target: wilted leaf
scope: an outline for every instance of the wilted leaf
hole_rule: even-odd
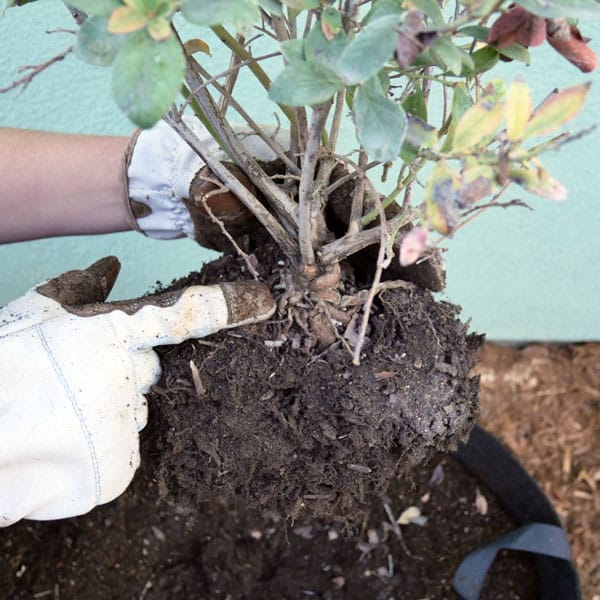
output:
[[[510,166],[508,172],[508,176],[511,180],[520,185],[529,192],[544,198],[552,200],[565,200],[567,197],[567,190],[560,182],[550,176],[544,168],[540,167],[526,167]]]
[[[488,43],[492,44],[499,48],[505,48],[514,44],[518,43],[526,47],[534,46],[538,46],[543,43],[546,38],[546,23],[544,19],[535,15],[519,6],[514,6],[509,10],[502,14],[493,24],[490,30],[488,38]]]
[[[542,104],[535,112],[527,124],[525,131],[525,137],[544,135],[549,133],[564,125],[578,114],[584,103],[590,88],[590,82],[573,86],[550,96]]]
[[[528,86],[520,77],[513,81],[508,91],[506,101],[506,109],[507,137],[509,141],[516,142],[522,140],[524,137],[526,125],[530,118],[533,110],[533,105],[531,96],[531,92]]]
[[[175,99],[182,83],[184,72],[184,60],[181,48],[173,35],[164,41],[157,42],[150,37],[145,30],[130,37],[120,49],[113,66],[113,91],[117,104],[136,125],[146,128],[153,126],[167,111]]]
[[[343,83],[338,79],[317,70],[307,62],[291,62],[275,79],[272,83],[269,92],[270,98],[277,103],[292,106],[307,106],[322,103],[330,98],[343,87]]]
[[[496,187],[496,174],[494,170],[491,166],[485,165],[474,164],[465,168],[461,173],[460,204],[461,208],[471,205],[485,197],[491,194]]]
[[[79,57],[86,62],[98,66],[108,66],[113,62],[120,48],[125,40],[123,36],[110,34],[107,27],[109,20],[105,17],[94,17],[87,18],[81,26],[77,35],[77,45],[76,49]]]
[[[427,231],[420,227],[415,227],[405,235],[401,242],[400,247],[399,259],[401,266],[408,266],[414,264],[424,252],[427,246]]]
[[[504,103],[494,99],[486,95],[478,102],[466,111],[456,125],[452,149],[459,152],[475,148],[481,143],[494,134],[499,130],[504,114]]]
[[[432,173],[425,187],[424,194],[425,212],[426,220],[433,229],[442,234],[448,234],[456,224],[458,217],[458,210],[460,203],[460,176],[444,161],[439,161]]]
[[[398,104],[384,95],[378,79],[375,77],[360,85],[354,99],[353,114],[357,137],[367,153],[372,159],[383,162],[395,159],[399,155],[406,131],[407,120],[404,112]]]
[[[200,52],[205,54],[211,57],[211,53],[209,45],[204,41],[197,38],[192,39],[188,40],[184,43],[184,47],[187,53],[190,55]]]

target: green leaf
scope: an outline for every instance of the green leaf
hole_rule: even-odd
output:
[[[444,17],[440,8],[438,0],[410,0],[404,3],[407,8],[415,9],[419,10],[427,16],[434,26],[441,26],[446,24]]]
[[[427,106],[421,87],[417,86],[414,92],[407,97],[402,104],[405,112],[415,116],[426,122],[427,122],[428,116]]]
[[[362,25],[364,26],[373,21],[385,16],[396,15],[400,18],[405,11],[397,0],[379,0],[376,2],[372,3],[371,8],[363,20]]]
[[[400,19],[399,15],[391,14],[370,21],[345,48],[338,61],[336,71],[339,77],[348,85],[362,83],[374,75],[392,58],[396,45],[397,34],[394,30],[398,26]]]
[[[586,83],[571,87],[552,95],[540,105],[526,125],[524,135],[528,137],[544,135],[550,133],[565,124],[576,116],[582,108],[588,94],[590,87],[590,83]]]
[[[174,36],[170,36],[167,40],[159,42],[153,40],[145,30],[132,35],[120,49],[113,66],[113,91],[117,104],[136,125],[145,128],[153,126],[167,111],[175,99],[182,84],[185,66],[182,50]]]
[[[437,144],[439,131],[419,118],[409,114],[407,117],[407,123],[406,134],[403,143],[400,155],[402,159],[405,163],[409,163],[417,157],[419,150],[423,147],[432,148]]]
[[[249,29],[260,19],[260,13],[258,5],[258,0],[183,0],[180,7],[183,14],[189,21],[196,24],[210,27],[215,25],[230,24],[235,27],[237,31],[244,31]]]
[[[453,43],[450,36],[444,36],[437,39],[434,43],[431,48],[432,53],[436,56],[449,71],[456,75],[461,75],[464,66],[467,71],[474,69],[474,64],[470,55],[465,51]]]
[[[525,64],[528,65],[531,63],[531,57],[529,51],[525,47],[517,43],[510,46],[503,48],[497,50],[501,55],[511,59],[516,60]]]
[[[354,98],[353,115],[358,140],[372,159],[383,162],[393,160],[399,155],[406,131],[407,121],[405,113],[397,103],[384,95],[378,78],[375,77],[360,85]]]
[[[268,96],[277,103],[292,106],[307,106],[322,103],[330,98],[343,87],[343,82],[316,69],[307,62],[292,62],[272,81]]]
[[[466,111],[458,122],[456,126],[452,148],[455,152],[461,152],[473,149],[486,141],[489,136],[493,136],[499,129],[504,116],[504,103],[484,95],[482,99]]]
[[[280,49],[285,59],[290,63],[299,62],[306,62],[306,59],[304,49],[304,40],[300,39],[292,39],[282,42],[280,45]]]
[[[121,0],[69,0],[68,4],[72,7],[82,11],[89,16],[93,16],[108,17],[112,13],[114,9],[122,5]]]
[[[490,70],[499,62],[499,55],[497,50],[490,46],[485,46],[471,54],[471,58],[473,62],[473,68],[472,72],[463,72],[462,76],[473,76]]]
[[[489,28],[479,25],[472,25],[461,28],[457,31],[457,35],[471,37],[478,41],[486,41],[488,37],[489,33]]]
[[[563,17],[574,19],[600,19],[600,5],[597,0],[520,0],[516,3],[532,13],[546,18]]]
[[[119,50],[123,44],[126,38],[124,36],[111,34],[108,30],[108,18],[94,16],[87,19],[81,26],[77,36],[77,40],[76,53],[82,60],[90,64],[98,66],[107,66],[112,64]]]
[[[304,43],[304,53],[307,61],[317,70],[322,71],[331,76],[337,78],[336,73],[337,65],[343,52],[348,45],[348,41],[346,35],[343,31],[336,35],[334,39],[329,41],[322,32],[321,27],[318,21],[310,31]]]

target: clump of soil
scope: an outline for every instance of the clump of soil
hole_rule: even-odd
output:
[[[194,507],[205,500],[270,509],[285,517],[296,517],[304,512],[356,523],[369,496],[384,494],[390,481],[437,451],[448,452],[467,437],[477,415],[478,381],[469,374],[481,338],[467,334],[467,327],[457,319],[458,307],[435,301],[428,291],[409,285],[382,292],[373,306],[367,342],[360,366],[354,366],[344,339],[317,350],[310,329],[311,305],[298,309],[294,316],[232,331],[160,350],[164,376],[150,397],[150,420],[158,465],[156,472],[161,496],[173,505]],[[248,276],[243,259],[228,257],[207,265],[201,273],[179,282],[176,286],[234,280]],[[264,243],[256,267],[276,290],[285,279],[285,264],[274,248]],[[342,281],[342,292],[358,292],[351,275]]]

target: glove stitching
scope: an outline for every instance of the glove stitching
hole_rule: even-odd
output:
[[[42,326],[38,324],[33,326],[38,336],[56,374],[64,390],[79,421],[80,427],[86,441],[90,455],[94,475],[95,491],[95,505],[100,504],[101,492],[101,483],[99,463],[96,451],[91,434],[84,417],[83,411],[71,389],[63,372],[58,363],[57,359],[52,351],[44,334]]]

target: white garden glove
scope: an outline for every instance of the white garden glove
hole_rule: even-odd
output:
[[[81,271],[72,271],[31,290],[24,296],[0,310],[0,526],[7,526],[23,518],[46,520],[79,515],[115,498],[125,490],[139,465],[138,432],[146,425],[147,409],[144,395],[159,378],[161,365],[152,347],[209,335],[221,329],[265,319],[274,312],[274,303],[266,286],[255,281],[208,286],[198,286],[130,301],[103,304],[121,266],[116,258],[108,257]]]
[[[214,247],[214,232],[218,229],[206,214],[202,204],[194,200],[190,191],[194,179],[198,174],[217,181],[203,161],[175,131],[163,120],[150,129],[137,131],[132,138],[125,159],[125,175],[129,207],[133,226],[147,236],[158,239],[173,239],[187,236],[208,247]],[[253,216],[232,193],[228,193],[212,197],[209,204],[213,212],[235,237],[237,227],[246,226]],[[260,137],[247,127],[238,127],[234,130],[247,149],[257,160],[268,162],[276,159],[276,154]],[[186,122],[200,140],[206,151],[225,161],[227,157],[199,120],[187,117]],[[265,129],[286,150],[289,146],[289,132],[276,130],[268,125]],[[256,193],[255,189],[247,178],[235,165],[226,162],[229,168],[247,188]]]

